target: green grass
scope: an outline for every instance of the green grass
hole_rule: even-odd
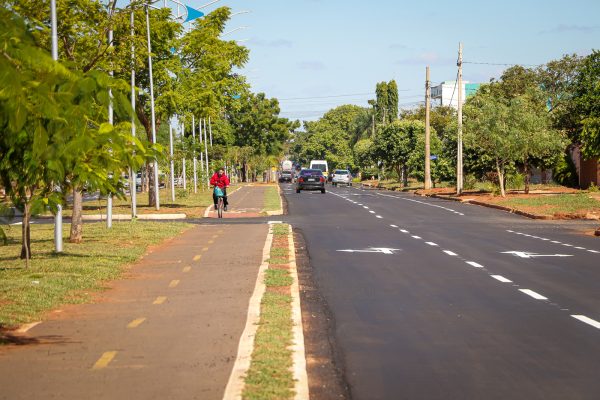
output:
[[[294,382],[292,370],[292,353],[290,349],[293,337],[292,328],[293,328],[291,302],[291,296],[282,292],[292,284],[293,280],[288,270],[274,269],[267,269],[265,276],[266,291],[261,302],[261,316],[255,339],[254,348],[251,360],[251,364],[245,379],[245,386],[242,397],[251,400],[276,399],[291,399],[294,395]],[[276,255],[286,258],[277,259],[278,263],[288,262],[288,249],[280,248],[271,248],[271,256]],[[285,224],[277,224],[272,226],[274,235],[287,235],[289,231],[289,226]],[[271,260],[271,264],[276,263]]]
[[[207,190],[205,186],[198,188],[198,193],[193,193],[193,188],[189,188],[185,190],[176,187],[176,199],[174,203],[171,199],[171,193],[170,189],[161,189],[159,194],[160,198],[160,210],[156,212],[155,207],[148,206],[148,193],[137,192],[137,206],[138,214],[161,213],[184,213],[189,217],[202,217],[206,207],[212,204],[212,190]],[[83,214],[105,214],[107,202],[104,198],[99,200],[87,201],[83,202]],[[129,215],[131,212],[131,200],[129,196],[124,199],[120,199],[113,197],[113,214],[125,214]],[[70,216],[72,208],[69,204],[64,210],[64,216]],[[229,191],[233,191],[236,185],[232,185]]]
[[[25,269],[23,260],[18,259],[21,247],[20,240],[20,226],[8,228],[9,245],[0,247],[0,327],[12,327],[20,324],[39,320],[44,313],[66,303],[81,303],[89,301],[91,292],[101,289],[104,282],[117,278],[121,275],[126,265],[135,261],[143,255],[149,245],[156,244],[181,232],[191,225],[182,223],[134,222],[115,222],[111,230],[106,229],[104,223],[84,223],[84,242],[80,244],[72,244],[67,241],[69,225],[65,225],[63,233],[64,240],[64,252],[59,255],[54,253],[53,232],[53,224],[32,225],[31,233],[32,245],[32,257],[30,269]]]
[[[529,211],[533,209],[541,214],[552,215],[555,213],[575,213],[600,212],[600,201],[591,197],[589,193],[579,193],[577,194],[565,194],[538,196],[529,198],[512,198],[504,199],[498,198],[494,203],[504,206],[518,209],[525,208]]]
[[[266,186],[264,193],[264,207],[263,212],[273,211],[277,211],[281,209],[280,196],[277,190],[277,187],[273,186]]]

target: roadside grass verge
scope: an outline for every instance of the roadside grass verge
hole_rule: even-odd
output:
[[[264,207],[263,212],[275,211],[279,211],[281,209],[280,196],[276,186],[266,186],[264,193]]]
[[[539,195],[538,196],[528,195],[532,197],[511,197],[503,199],[499,197],[491,201],[492,203],[524,211],[531,212],[538,214],[554,216],[563,214],[568,215],[584,215],[588,213],[600,214],[600,199],[591,195],[590,193],[579,193],[575,194]]]
[[[291,399],[294,395],[294,380],[292,370],[293,361],[291,347],[293,338],[292,327],[293,329],[291,304],[292,300],[290,288],[293,281],[288,268],[270,268],[275,264],[289,264],[289,245],[288,238],[289,226],[285,224],[274,224],[272,228],[274,238],[271,250],[271,258],[265,276],[266,290],[261,302],[261,309],[260,320],[255,340],[250,367],[245,378],[245,385],[242,397],[249,400],[278,399]]]
[[[137,192],[137,208],[138,214],[167,213],[185,213],[188,217],[197,218],[203,217],[204,212],[206,207],[212,204],[212,191],[207,189],[205,185],[198,187],[198,193],[194,193],[192,187],[185,190],[181,188],[176,188],[176,198],[174,202],[171,199],[171,193],[170,189],[161,189],[159,194],[160,202],[160,210],[156,211],[155,207],[149,207],[149,193]],[[105,197],[98,200],[85,201],[83,204],[83,214],[106,214],[106,210],[107,202]],[[131,212],[131,198],[128,196],[123,199],[113,198],[113,214],[124,214],[129,215]],[[64,216],[70,217],[72,212],[72,206],[70,203],[64,210]],[[238,185],[232,185],[228,191],[232,192]]]
[[[72,244],[65,240],[63,253],[59,254],[54,253],[53,232],[53,224],[34,224],[31,228],[32,254],[31,267],[26,270],[23,260],[19,260],[21,226],[12,226],[7,231],[8,245],[0,247],[0,328],[12,328],[18,325],[39,320],[44,313],[63,304],[76,304],[90,301],[92,292],[100,290],[106,281],[118,278],[124,271],[126,266],[140,258],[146,251],[149,245],[157,244],[182,232],[192,226],[184,223],[134,222],[115,222],[112,229],[107,230],[104,223],[84,223],[84,242],[80,244]],[[63,237],[68,237],[68,223],[63,231]]]

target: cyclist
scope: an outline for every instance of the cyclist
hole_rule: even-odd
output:
[[[221,168],[210,178],[210,185],[214,187],[218,187],[222,190],[224,195],[223,197],[224,211],[227,211],[228,202],[227,197],[227,193],[226,189],[230,183],[229,178],[227,177],[223,168]],[[213,199],[215,211],[217,208],[218,199],[213,190]]]

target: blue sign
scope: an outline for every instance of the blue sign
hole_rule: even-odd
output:
[[[430,160],[437,160],[438,158],[438,156],[436,155],[430,155]]]
[[[183,22],[188,22],[204,16],[205,14],[202,12],[186,5],[187,13],[187,17],[185,21]]]

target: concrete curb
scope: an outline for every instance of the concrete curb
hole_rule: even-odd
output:
[[[261,264],[258,273],[254,291],[250,299],[247,318],[244,330],[240,338],[238,346],[237,356],[235,361],[223,395],[223,400],[241,400],[243,390],[245,386],[244,378],[250,366],[251,357],[254,347],[254,341],[260,319],[260,312],[261,302],[266,289],[264,281],[265,272],[268,267],[268,262],[273,236],[272,226],[270,227],[264,245]]]
[[[292,347],[293,355],[293,374],[295,382],[295,400],[310,399],[306,362],[306,357],[304,341],[302,317],[299,288],[299,282],[295,254],[295,245],[293,237],[293,230],[290,224],[290,232],[288,238],[290,259],[289,263],[290,271],[293,281],[291,286],[293,330],[293,343]]]
[[[164,213],[166,214],[138,214],[137,219],[140,220],[171,220],[186,219],[188,216],[184,213],[174,213],[170,214]],[[89,214],[81,216],[84,221],[106,221],[106,214]],[[132,220],[132,216],[128,214],[113,214],[113,221],[127,221]]]

